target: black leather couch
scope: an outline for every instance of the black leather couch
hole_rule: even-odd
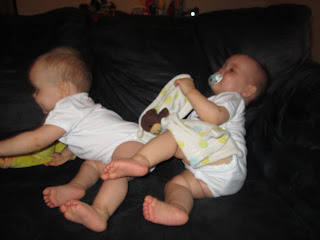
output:
[[[142,16],[120,16],[100,18],[98,22],[93,22],[89,16],[73,8],[58,9],[47,13],[33,16],[0,16],[1,41],[0,48],[0,139],[37,127],[44,116],[31,97],[32,89],[28,81],[28,68],[35,57],[54,47],[62,45],[75,47],[81,51],[92,68],[94,81],[90,95],[96,101],[117,112],[126,120],[137,121],[140,114],[157,95],[163,86],[174,76],[180,73],[189,73],[194,78],[197,88],[208,97],[210,92],[207,82],[208,76],[222,65],[226,58],[236,53],[245,53],[254,57],[268,68],[271,79],[271,84],[264,98],[247,109],[247,115],[248,177],[241,191],[234,195],[217,198],[196,200],[188,223],[179,227],[168,227],[147,222],[142,216],[142,204],[145,195],[150,194],[162,199],[164,184],[183,169],[182,163],[175,158],[159,165],[153,173],[130,182],[127,198],[108,222],[108,229],[101,233],[95,233],[78,224],[67,221],[57,208],[51,209],[46,206],[42,198],[42,192],[45,187],[67,183],[77,172],[83,160],[70,161],[59,167],[38,166],[21,169],[0,169],[0,217],[1,239],[30,239],[34,240],[67,239],[106,239],[111,240],[122,239],[170,240],[183,239],[242,239],[246,240],[279,239],[319,239],[320,235],[320,160],[320,110],[320,65],[312,61],[310,55],[310,9],[300,5],[279,5],[269,7],[218,11],[203,14],[193,18],[154,17]],[[101,180],[81,200],[91,203],[99,188]]]

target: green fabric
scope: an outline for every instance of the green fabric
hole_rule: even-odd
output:
[[[65,144],[59,142],[45,149],[34,154],[14,157],[13,160],[11,168],[22,168],[34,166],[39,165],[41,165],[52,160],[51,156],[54,152],[61,153],[62,151],[66,146]]]

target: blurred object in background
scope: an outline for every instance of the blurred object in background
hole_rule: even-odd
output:
[[[17,12],[16,1],[14,0],[1,0],[0,3],[0,14],[17,14]]]

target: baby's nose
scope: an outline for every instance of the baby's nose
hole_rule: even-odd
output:
[[[220,69],[215,73],[218,74],[222,74],[223,75],[225,71],[222,67],[221,69]]]

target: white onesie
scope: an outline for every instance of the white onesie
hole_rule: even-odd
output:
[[[124,120],[116,113],[103,107],[99,104],[94,103],[87,93],[79,93],[60,100],[49,114],[44,124],[53,125],[57,126],[65,130],[66,134],[59,139],[62,143],[66,144],[73,153],[81,159],[90,160],[98,160],[106,163],[110,162],[113,152],[121,143],[132,140],[136,140],[136,134],[138,130],[138,125],[132,122],[128,122]]]
[[[215,197],[232,194],[240,190],[246,178],[246,156],[247,152],[245,138],[245,104],[243,99],[238,93],[232,92],[225,92],[207,98],[219,106],[224,106],[229,111],[230,117],[227,122],[219,126],[220,127],[230,132],[231,136],[236,143],[238,147],[242,152],[243,157],[239,157],[234,155],[232,160],[229,164],[215,165],[205,165],[199,168],[193,168],[185,163],[185,167],[193,173],[197,179],[199,179],[205,182]],[[188,119],[199,120],[198,114],[194,111],[189,115]]]

